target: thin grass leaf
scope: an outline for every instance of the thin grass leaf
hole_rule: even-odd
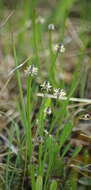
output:
[[[80,146],[76,147],[75,151],[73,153],[71,158],[73,159],[78,155],[82,148],[81,144]]]
[[[36,190],[42,190],[43,183],[42,178],[42,176],[38,176],[37,178],[36,185]]]
[[[75,2],[77,0],[66,0],[66,3],[64,0],[60,0],[57,5],[56,10],[52,13],[52,17],[50,18],[54,19],[57,24],[59,23],[63,24],[63,21],[65,17],[67,17],[70,10],[70,9]]]
[[[31,175],[31,182],[32,190],[35,190],[36,188],[35,174],[35,169],[34,165],[31,165],[31,163],[28,167],[28,172],[30,177]]]
[[[57,190],[57,182],[54,180],[53,180],[50,186],[50,190]]]
[[[64,149],[64,150],[61,156],[61,159],[63,159],[65,155],[71,147],[72,145],[69,143]]]
[[[60,149],[62,147],[66,140],[68,140],[69,137],[71,133],[73,126],[71,122],[69,120],[68,122],[64,127],[63,131],[60,137]]]

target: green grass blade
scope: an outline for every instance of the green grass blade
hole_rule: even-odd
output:
[[[60,149],[69,137],[71,133],[73,126],[71,122],[69,120],[68,122],[64,127],[63,131],[60,137]]]
[[[54,180],[53,180],[50,187],[50,190],[57,190],[57,182]]]
[[[36,190],[42,190],[42,186],[43,182],[42,180],[42,176],[38,176],[37,178],[36,185]]]

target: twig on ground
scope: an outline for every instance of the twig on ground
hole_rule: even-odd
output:
[[[7,17],[0,25],[0,30],[3,26],[4,28],[4,26],[8,21],[13,14],[14,14],[14,9]]]
[[[8,77],[9,77],[4,86],[1,90],[0,95],[2,96],[3,91],[5,90],[8,84],[12,78],[15,71],[19,69],[25,65],[27,61],[31,59],[31,57],[28,57],[24,62],[13,69],[9,72]]]
[[[10,76],[17,70],[24,66],[26,62],[30,60],[31,58],[32,57],[28,57],[24,62],[13,69],[9,72],[8,76]]]
[[[10,148],[13,153],[17,155],[18,151],[18,149],[11,143],[9,141],[4,135],[0,134],[0,136],[3,140],[8,148]]]
[[[74,102],[79,102],[82,103],[80,102],[85,103],[91,104],[91,99],[78,98],[70,97],[72,98],[66,97],[61,97],[57,98],[56,96],[49,94],[37,93],[37,96],[41,97],[45,97],[55,99],[64,100],[65,101],[66,100]]]

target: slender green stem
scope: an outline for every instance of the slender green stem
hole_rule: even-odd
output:
[[[31,84],[32,80],[30,75],[27,80],[27,103],[26,107],[27,117],[27,125],[26,136],[28,152],[29,157],[31,158],[32,150],[32,140],[31,125],[31,104],[32,106],[31,99]]]

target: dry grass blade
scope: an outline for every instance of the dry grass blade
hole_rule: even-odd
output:
[[[0,136],[4,141],[7,147],[11,149],[12,153],[16,154],[17,156],[18,150],[14,145],[9,142],[9,141],[4,135],[0,134]]]
[[[9,72],[8,76],[10,76],[17,70],[24,66],[26,62],[30,60],[31,58],[32,57],[28,57],[23,63],[19,65]]]
[[[8,77],[9,77],[4,86],[1,90],[0,95],[2,96],[3,91],[4,91],[12,78],[13,75],[15,71],[19,69],[25,65],[27,61],[28,61],[32,58],[30,57],[28,57],[23,63],[13,69],[9,72]]]
[[[0,30],[3,26],[4,28],[4,26],[8,21],[13,14],[14,14],[14,9],[7,17],[0,25]]]
[[[74,102],[79,102],[82,103],[80,102],[85,103],[91,104],[91,99],[77,98],[72,97],[72,98],[65,97],[61,97],[57,98],[56,96],[49,94],[37,93],[37,96],[41,97],[45,97],[53,99],[65,100],[63,101],[68,100]]]

